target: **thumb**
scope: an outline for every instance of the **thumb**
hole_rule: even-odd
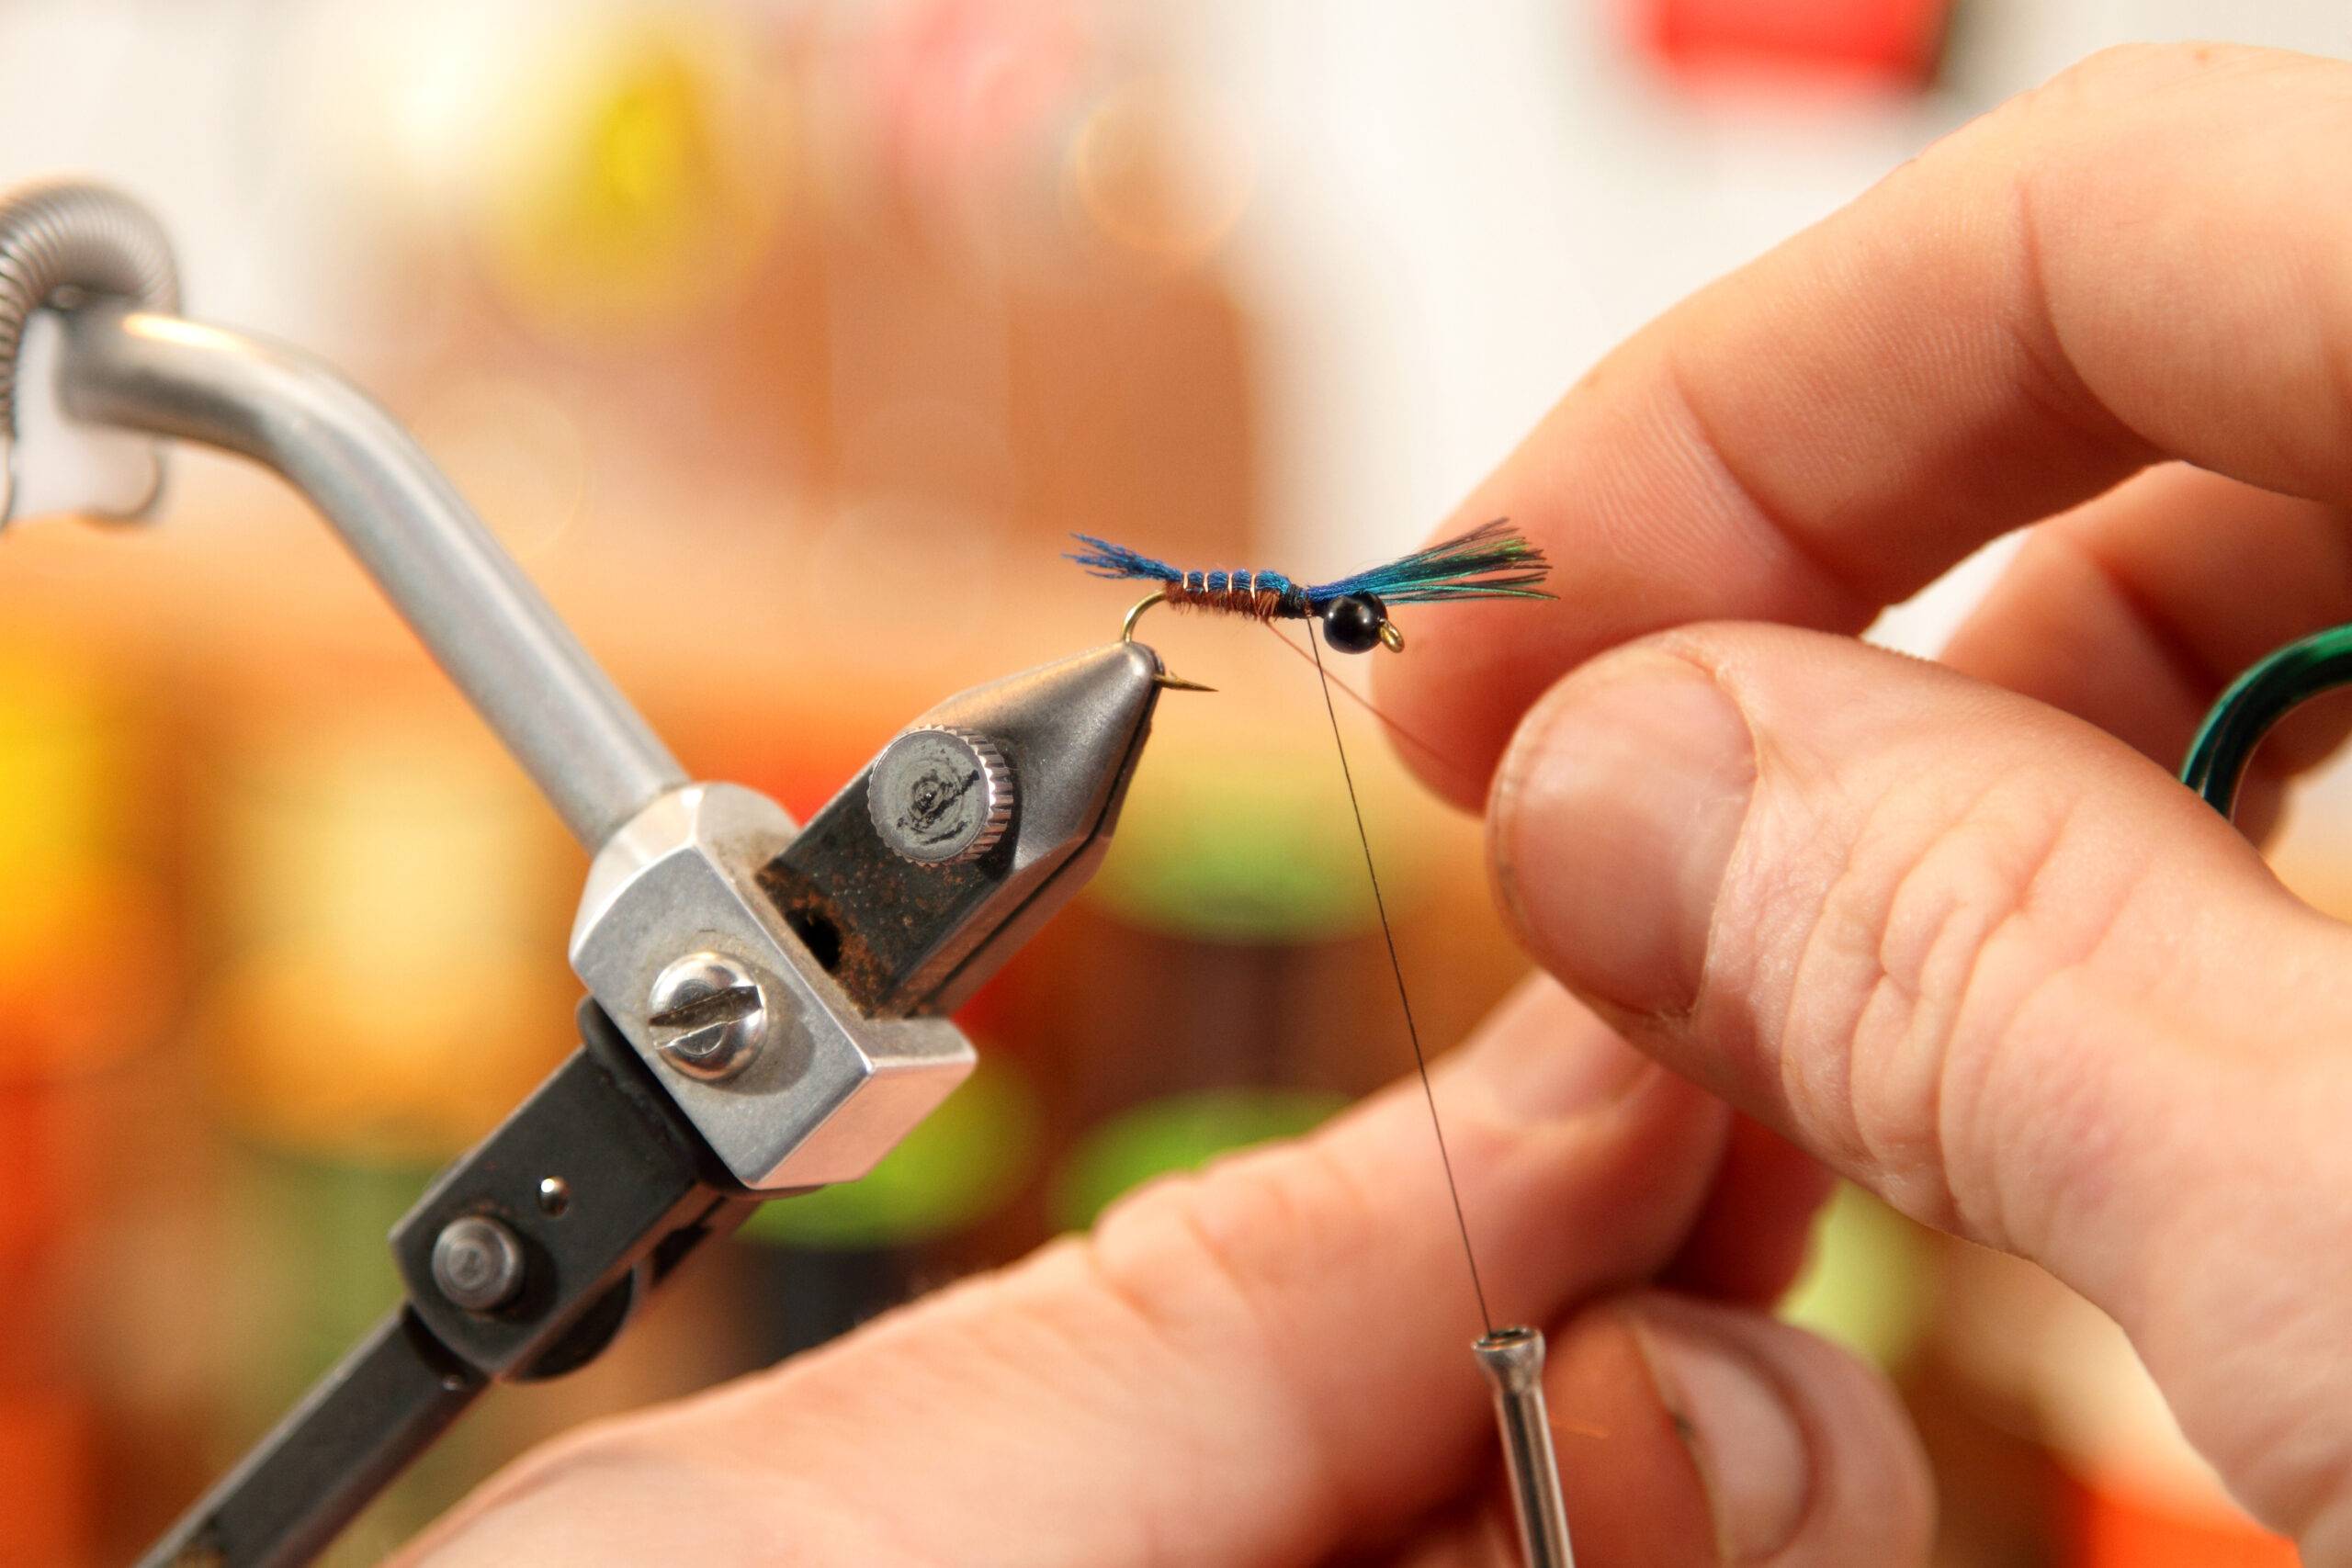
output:
[[[2132,1334],[2189,1433],[2257,1512],[2321,1555],[2352,1551],[2352,1438],[2336,1416],[2352,1397],[2352,1264],[2341,1193],[2352,1167],[2339,1134],[2352,1094],[2341,1042],[2352,1021],[2352,938],[2292,898],[2222,819],[2121,744],[2077,720],[1936,667],[1826,636],[1771,627],[1711,626],[1620,650],[1565,680],[1525,721],[1498,777],[1490,814],[1496,874],[1506,907],[1537,957],[1635,1039],[1925,1222],[2038,1260],[2113,1314]]]

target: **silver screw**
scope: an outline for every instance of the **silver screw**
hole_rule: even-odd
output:
[[[487,1216],[470,1215],[453,1220],[441,1230],[435,1242],[431,1260],[433,1279],[444,1295],[455,1304],[469,1312],[489,1313],[513,1298],[523,1283],[525,1264],[520,1244],[508,1227]]]
[[[709,1081],[723,1078],[741,1070],[758,1050],[767,1032],[766,997],[756,977],[742,964],[723,955],[705,951],[678,960],[661,971],[649,998],[649,1024],[657,1033],[656,1048],[681,1071]]]
[[[870,819],[884,842],[901,858],[925,865],[953,864],[978,858],[1001,841],[1016,810],[1013,775],[1000,748],[985,737],[959,728],[937,727],[911,730],[894,739],[874,761],[867,776],[867,804]]]
[[[568,1182],[560,1176],[548,1176],[539,1180],[537,1190],[537,1203],[542,1212],[551,1217],[560,1217],[568,1212],[571,1200],[571,1190]]]

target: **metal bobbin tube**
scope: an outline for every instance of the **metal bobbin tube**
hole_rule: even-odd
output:
[[[1526,1568],[1572,1568],[1573,1560],[1543,1382],[1546,1341],[1541,1333],[1522,1325],[1497,1330],[1474,1343],[1480,1369],[1491,1383],[1510,1492]]]

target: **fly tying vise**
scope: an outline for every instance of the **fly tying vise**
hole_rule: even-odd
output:
[[[1188,571],[1092,536],[1074,536],[1090,548],[1069,558],[1099,578],[1142,580],[1163,584],[1130,609],[1122,634],[1129,641],[1143,612],[1159,603],[1259,621],[1320,619],[1324,642],[1338,652],[1364,653],[1378,646],[1401,653],[1405,637],[1387,615],[1390,604],[1440,604],[1478,599],[1545,600],[1549,563],[1543,550],[1498,520],[1390,562],[1320,585],[1302,585],[1281,574],[1265,571]],[[1480,1370],[1490,1384],[1520,1540],[1528,1568],[1572,1568],[1572,1556],[1542,1377],[1545,1346],[1542,1332],[1524,1326],[1496,1327],[1488,1307],[1406,985],[1320,650],[1308,639],[1364,857],[1367,873],[1485,1333],[1473,1346]],[[1174,689],[1210,690],[1161,671],[1158,683]]]

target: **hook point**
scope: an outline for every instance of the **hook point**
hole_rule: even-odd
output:
[[[1136,624],[1147,610],[1167,600],[1166,591],[1160,590],[1148,594],[1130,609],[1123,622],[1121,642],[1134,643]],[[1168,671],[1163,660],[1153,679],[1154,685],[1162,690],[1186,691],[1214,693],[1216,688],[1180,677]]]

